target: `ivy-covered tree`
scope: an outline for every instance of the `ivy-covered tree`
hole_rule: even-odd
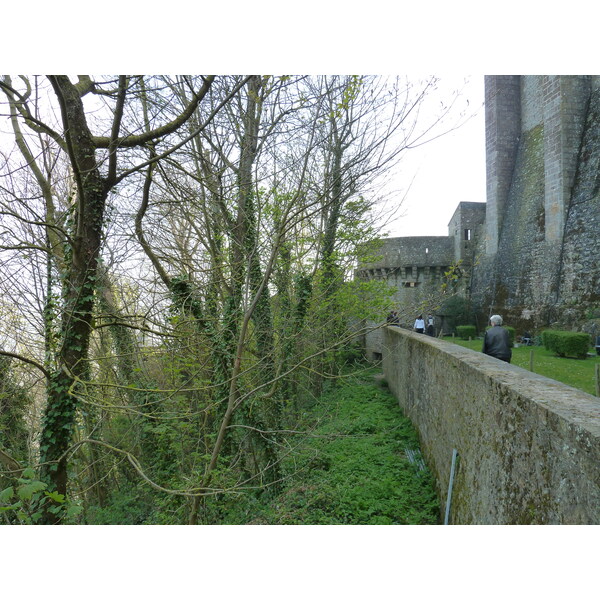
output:
[[[42,417],[28,420],[28,457],[34,457],[46,500],[43,511],[29,507],[40,523],[59,523],[75,514],[72,499],[81,503],[84,522],[217,523],[232,494],[260,495],[286,483],[283,464],[303,430],[302,407],[351,355],[356,323],[382,309],[390,291],[375,282],[352,281],[352,269],[364,246],[377,235],[373,210],[379,199],[378,180],[416,140],[416,109],[432,82],[415,94],[395,80],[365,77],[250,76],[156,76],[5,78],[0,83],[15,144],[6,161],[0,193],[2,263],[10,278],[0,284],[28,325],[14,352],[1,351],[38,378],[31,403]]]
[[[121,157],[133,149],[155,146],[182,127],[208,92],[214,77],[203,78],[198,88],[193,89],[192,99],[176,117],[148,131],[137,132],[128,128],[127,111],[139,98],[138,85],[144,79],[121,76],[112,81],[95,81],[88,77],[80,77],[76,83],[66,76],[48,76],[62,123],[50,124],[40,114],[40,106],[30,106],[37,99],[28,80],[24,77],[18,90],[7,77],[0,84],[13,112],[28,127],[44,139],[53,140],[57,150],[66,154],[75,185],[71,225],[65,236],[66,242],[60,313],[60,340],[53,371],[42,369],[47,378],[47,399],[40,442],[40,461],[43,479],[47,480],[58,494],[67,495],[68,451],[72,442],[77,420],[78,404],[76,390],[79,381],[89,378],[88,356],[98,275],[98,266],[105,230],[106,206],[108,195],[116,186],[141,168],[140,162],[132,165],[129,159],[123,169]],[[106,130],[94,134],[90,128],[89,118],[84,105],[84,97],[90,94],[101,96],[110,106],[110,120]],[[57,515],[46,513],[46,522],[56,522]],[[54,223],[43,225],[49,232],[53,231]],[[36,169],[35,162],[29,162],[29,168]]]

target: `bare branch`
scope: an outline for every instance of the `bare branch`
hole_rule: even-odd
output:
[[[142,146],[159,138],[169,135],[178,129],[187,121],[197,108],[200,102],[208,92],[216,76],[209,76],[205,78],[204,83],[200,90],[194,94],[193,98],[185,109],[179,114],[177,118],[166,124],[158,128],[133,136],[128,136],[114,140],[113,137],[93,137],[93,143],[98,148],[109,148],[117,146],[121,148],[128,148]]]
[[[124,76],[119,76],[119,88],[116,107],[114,115],[110,141],[109,146],[109,165],[107,179],[109,185],[116,180],[117,160],[118,137],[123,114],[128,82],[128,78]]]
[[[60,134],[55,131],[45,123],[39,120],[32,115],[26,102],[27,98],[18,93],[12,86],[10,82],[10,77],[5,76],[4,81],[0,79],[0,87],[11,101],[19,112],[27,125],[36,132],[49,135],[61,148],[66,149],[65,142]]]
[[[183,138],[182,141],[174,145],[164,152],[153,157],[147,161],[128,170],[118,176],[115,183],[118,183],[130,175],[144,168],[149,165],[159,161],[169,156],[185,145],[191,140],[197,136],[208,126],[223,107],[234,97],[251,77],[246,77],[240,82],[234,88],[224,99],[211,113],[207,118],[204,123],[197,128],[191,133]]]
[[[7,453],[0,447],[0,461],[8,470],[8,474],[14,477],[19,477],[24,469],[14,458]]]
[[[36,361],[18,354],[0,350],[0,355],[1,355],[17,359],[21,361],[31,365],[35,367],[42,372],[47,379],[50,379],[51,375],[50,374],[45,367]]]

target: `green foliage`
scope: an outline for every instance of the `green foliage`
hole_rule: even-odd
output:
[[[336,355],[338,363],[343,367],[352,366],[356,366],[360,364],[364,361],[364,350],[362,346],[359,342],[354,342],[343,347],[337,350]]]
[[[303,273],[299,273],[294,276],[294,289],[297,300],[294,312],[294,320],[299,323],[302,323],[306,315],[308,308],[308,304],[312,295],[312,279],[307,275]]]
[[[470,338],[473,339],[476,337],[476,327],[473,325],[460,325],[456,326],[456,330],[457,334],[461,339],[466,340]]]
[[[361,260],[367,249],[373,250],[377,247],[381,247],[381,242],[378,238],[379,232],[371,223],[370,213],[372,208],[372,200],[359,196],[345,201],[341,208],[338,228],[336,245],[340,252],[342,260],[354,259]]]
[[[332,120],[336,120],[341,118],[343,114],[349,110],[353,103],[358,97],[361,90],[364,86],[364,76],[353,75],[346,78],[345,86],[343,90],[341,101],[336,104],[334,109],[330,112],[329,119]]]
[[[92,506],[87,510],[86,519],[87,523],[98,525],[108,525],[112,524],[129,525],[145,524],[151,520],[156,501],[148,491],[148,487],[141,484],[136,485],[127,481],[120,489],[113,491],[108,500],[106,507]]]
[[[288,524],[436,524],[439,513],[433,479],[428,470],[420,470],[405,458],[405,449],[418,449],[417,434],[407,418],[403,417],[394,397],[373,380],[373,371],[330,382],[326,393],[310,405],[304,404],[304,418],[297,430],[309,430],[307,438],[291,438],[292,453],[284,453],[282,468],[285,488],[275,496],[253,488],[207,497],[202,504],[202,522],[206,524],[242,524],[251,523]],[[180,524],[186,522],[188,513],[186,500],[179,496],[162,494],[149,488],[132,474],[119,487],[112,490],[105,507],[91,506],[86,510],[86,522],[92,524]],[[240,470],[224,463],[214,473],[212,486],[229,490],[239,482]],[[158,423],[152,428],[158,445],[171,444],[173,427]],[[347,358],[359,359],[359,346],[350,346],[339,352],[338,360],[345,352]],[[206,456],[196,455],[189,458],[196,464],[197,476],[202,470]],[[165,483],[169,488],[185,487],[186,481],[174,477]]]
[[[37,478],[33,467],[25,468],[17,480],[18,486],[10,486],[0,491],[0,513],[7,522],[13,524],[39,524],[42,520],[44,511],[55,514],[60,515],[63,523],[75,523],[83,508],[79,503],[68,500],[64,495],[47,490],[48,485]]]
[[[555,330],[545,330],[542,334],[543,343],[545,348],[554,352],[559,356],[563,357],[570,356],[585,359],[591,344],[591,337],[589,334]]]
[[[28,436],[24,418],[31,401],[26,391],[15,382],[12,370],[11,359],[5,356],[0,356],[0,447],[7,449],[16,460],[21,461],[26,459],[27,453],[27,440]]]
[[[395,292],[395,288],[383,280],[373,280],[369,281],[359,280],[353,280],[347,282],[337,290],[335,297],[335,304],[346,320],[351,319],[364,319],[379,320],[381,316],[389,309],[390,302],[393,297]]]
[[[197,291],[186,276],[174,277],[171,283],[171,292],[173,299],[174,305],[173,309],[176,311],[180,310],[192,314],[197,321],[202,321],[203,317],[203,308]]]
[[[437,524],[439,509],[432,476],[427,470],[420,470],[405,458],[404,450],[418,448],[418,438],[409,420],[403,417],[395,399],[389,392],[376,385],[371,372],[361,377],[352,378],[344,383],[332,386],[313,408],[309,414],[319,425],[303,445],[299,454],[289,458],[286,467],[290,479],[286,490],[270,503],[252,522],[276,524]]]
[[[54,373],[48,383],[48,401],[43,419],[43,427],[40,445],[40,458],[42,462],[58,460],[70,443],[75,426],[75,417],[77,409],[77,399],[71,392],[71,387],[74,383],[72,378],[62,370]]]
[[[444,278],[445,280],[441,287],[442,293],[455,292],[458,284],[461,279],[464,275],[462,267],[462,259],[453,264],[449,267],[448,271],[444,272]]]
[[[374,263],[383,259],[381,251],[384,244],[385,238],[384,236],[378,236],[358,244],[355,249],[355,255],[358,263]]]
[[[450,297],[443,303],[439,313],[444,316],[447,325],[451,331],[455,331],[457,326],[464,325],[470,325],[474,323],[474,314],[467,299],[461,296],[456,295]]]

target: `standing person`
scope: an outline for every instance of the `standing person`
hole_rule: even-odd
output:
[[[433,337],[434,335],[434,320],[433,316],[429,315],[427,321],[427,323],[426,334]]]
[[[425,329],[425,323],[423,319],[422,315],[419,315],[415,321],[414,328],[414,330],[418,333],[423,333]]]
[[[503,361],[510,363],[512,354],[508,332],[502,326],[503,321],[501,315],[491,315],[490,320],[491,328],[486,331],[484,338],[482,352]]]

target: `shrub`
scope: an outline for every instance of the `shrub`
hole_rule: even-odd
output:
[[[515,328],[509,326],[505,326],[504,329],[508,332],[510,344],[511,347],[514,347],[515,335]]]
[[[445,324],[451,331],[455,329],[457,325],[466,325],[473,324],[475,321],[474,313],[468,301],[464,298],[460,296],[452,296],[444,302],[438,314],[445,316]]]
[[[542,334],[542,338],[544,346],[547,350],[552,351],[559,356],[563,357],[570,356],[574,356],[578,358],[586,358],[591,342],[591,338],[589,334],[555,330],[545,330]]]
[[[474,339],[476,336],[476,330],[475,326],[471,325],[460,325],[456,327],[457,334],[460,338],[464,340],[468,340],[469,338]]]
[[[360,343],[356,342],[343,347],[337,350],[337,358],[342,364],[349,365],[359,365],[364,359],[365,355],[363,347]]]

